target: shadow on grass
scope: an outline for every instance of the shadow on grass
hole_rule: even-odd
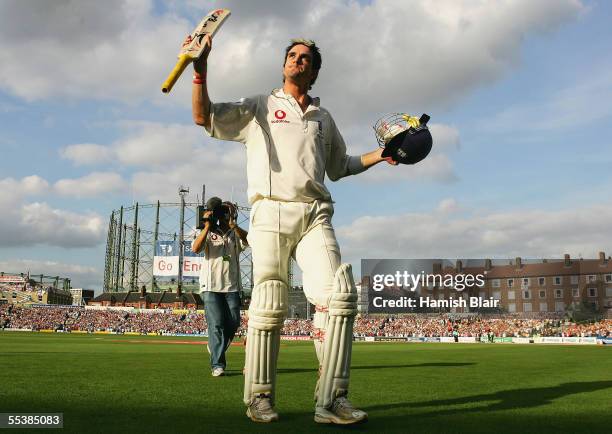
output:
[[[411,368],[428,367],[442,367],[446,368],[451,367],[459,367],[475,365],[475,362],[465,362],[451,363],[442,362],[438,363],[428,363],[412,364],[390,365],[374,365],[352,366],[350,370],[375,370],[379,371],[385,369]],[[314,372],[319,370],[316,368],[309,369],[299,368],[279,368],[277,372],[280,373],[291,373]]]
[[[417,403],[406,403],[384,404],[367,407],[367,410],[384,410],[408,407],[413,408],[438,407],[431,412],[419,413],[420,416],[433,416],[450,415],[458,413],[463,414],[473,412],[507,410],[533,408],[549,404],[554,400],[570,395],[591,392],[611,388],[612,381],[595,381],[591,382],[580,382],[564,383],[556,386],[536,388],[513,389],[500,391],[494,393],[474,395],[463,397],[428,401]],[[451,409],[441,409],[440,407],[467,405],[467,404],[484,403],[475,407]]]
[[[575,414],[560,413],[553,417],[548,413],[533,412],[521,415],[503,410],[510,410],[539,407],[565,396],[602,390],[612,387],[612,381],[599,381],[566,383],[551,387],[513,389],[492,393],[414,403],[383,404],[364,408],[370,412],[371,419],[367,424],[349,427],[323,426],[314,423],[312,410],[299,411],[291,410],[280,404],[281,421],[274,424],[256,424],[246,419],[244,407],[239,399],[232,399],[230,404],[225,396],[219,399],[205,400],[176,391],[177,402],[155,405],[129,402],[129,394],[107,401],[97,401],[91,397],[67,402],[34,396],[13,398],[10,403],[2,403],[6,411],[64,412],[64,432],[86,433],[93,432],[173,432],[190,433],[194,432],[219,433],[336,433],[340,432],[387,433],[427,432],[432,433],[479,433],[483,432],[510,433],[552,433],[605,432],[608,423],[604,413],[591,415],[586,419]],[[459,406],[475,403],[483,403],[475,408],[446,409],[447,406]],[[433,408],[425,413],[418,413],[423,408]],[[386,410],[395,410],[388,414],[377,413]]]

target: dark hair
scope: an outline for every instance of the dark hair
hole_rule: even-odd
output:
[[[322,59],[319,47],[317,47],[315,42],[312,40],[297,38],[299,39],[291,39],[290,45],[286,47],[284,61],[283,66],[286,64],[287,58],[290,51],[294,46],[299,45],[303,45],[309,48],[310,52],[312,56],[312,63],[313,69],[316,73],[320,70],[322,63]],[[310,83],[309,89],[311,89],[316,80],[317,76],[315,76]],[[284,83],[284,77],[283,80]]]
[[[216,197],[212,197],[207,201],[206,206],[206,207],[208,210],[212,210],[214,209],[222,204],[222,200],[220,198]]]

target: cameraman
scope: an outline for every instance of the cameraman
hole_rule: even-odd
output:
[[[240,276],[239,253],[247,247],[247,232],[236,225],[237,211],[234,205],[228,202],[223,203],[218,197],[213,197],[206,202],[206,210],[204,214],[204,228],[192,244],[192,249],[195,253],[199,253],[203,250],[205,255],[202,261],[199,278],[201,295],[204,302],[206,319],[208,326],[208,349],[210,356],[212,375],[216,377],[224,375],[226,364],[225,354],[240,324],[240,291],[242,290]]]

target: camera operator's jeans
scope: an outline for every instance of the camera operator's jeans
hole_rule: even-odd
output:
[[[240,296],[238,291],[225,293],[205,291],[200,294],[204,302],[205,311],[205,315],[208,327],[208,343],[210,354],[211,368],[214,369],[219,367],[225,369],[226,365],[225,353],[232,341],[240,325]]]

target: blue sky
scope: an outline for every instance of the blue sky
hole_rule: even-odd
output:
[[[365,152],[376,146],[371,125],[386,112],[430,113],[436,147],[428,159],[415,167],[379,165],[365,174],[328,184],[336,201],[334,221],[345,259],[356,264],[364,257],[557,257],[565,253],[590,257],[602,250],[610,254],[612,165],[611,135],[612,95],[611,30],[612,4],[602,1],[519,1],[305,2],[211,2],[117,2],[5,1],[0,6],[0,147],[2,151],[0,182],[0,271],[69,275],[76,286],[101,287],[107,221],[111,210],[134,201],[175,200],[178,184],[187,184],[197,193],[205,182],[210,193],[227,197],[233,186],[237,200],[246,203],[245,155],[241,145],[214,141],[191,123],[188,72],[169,95],[162,95],[158,88],[172,65],[181,40],[208,9],[225,5],[233,14],[215,39],[208,75],[212,100],[234,100],[279,86],[283,48],[290,37],[303,36],[317,40],[323,51],[323,68],[312,93],[332,112],[353,154]]]

